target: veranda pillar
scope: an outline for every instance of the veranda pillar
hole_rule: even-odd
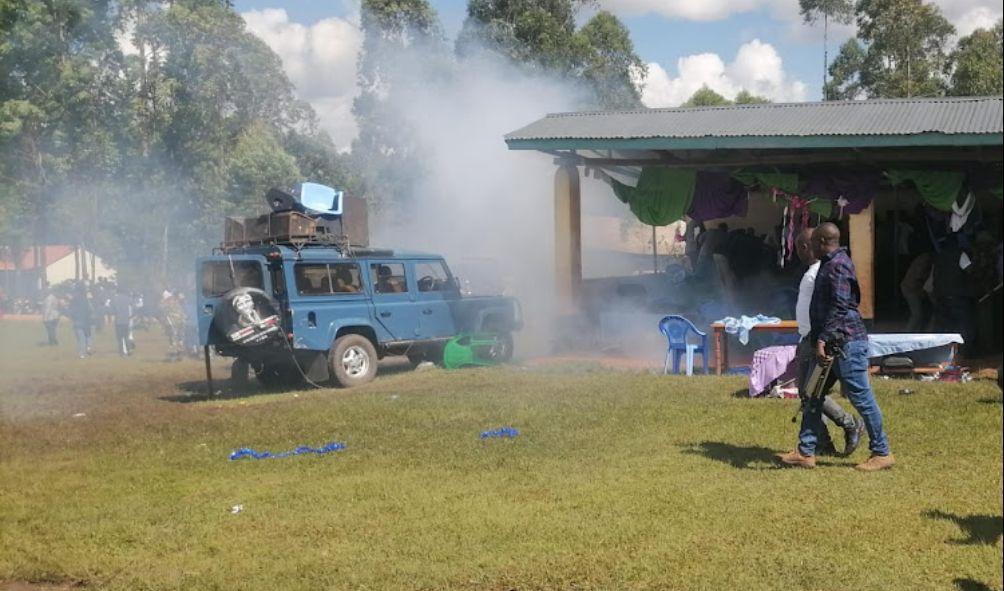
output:
[[[554,187],[555,195],[555,273],[557,304],[559,313],[571,313],[577,310],[582,279],[581,238],[581,211],[580,188],[578,169],[572,165],[562,165],[556,170]]]
[[[854,265],[856,269],[861,295],[859,310],[864,319],[874,319],[874,247],[875,243],[874,234],[875,227],[874,201],[868,207],[857,214],[851,214],[848,219],[849,247]]]

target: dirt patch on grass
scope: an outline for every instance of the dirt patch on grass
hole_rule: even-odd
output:
[[[78,581],[62,582],[39,582],[14,581],[10,582],[0,582],[0,591],[69,591],[85,589],[86,585],[82,582]]]

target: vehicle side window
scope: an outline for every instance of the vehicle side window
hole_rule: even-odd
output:
[[[450,288],[449,276],[442,261],[437,261],[433,262],[420,262],[415,264],[415,271],[417,279],[417,284],[419,292],[428,292],[445,291]]]
[[[392,293],[404,293],[408,291],[404,264],[400,263],[375,263],[371,265],[371,278],[374,288],[375,293],[385,294]]]
[[[263,277],[260,263],[240,259],[239,261],[210,261],[204,263],[201,272],[202,293],[206,297],[218,297],[236,287],[244,287],[263,288]]]
[[[294,270],[295,280],[298,293],[302,295],[328,295],[332,293],[330,277],[327,264],[296,264]]]
[[[331,285],[335,293],[357,293],[362,291],[361,271],[358,264],[352,263],[336,263],[329,266],[331,281]]]

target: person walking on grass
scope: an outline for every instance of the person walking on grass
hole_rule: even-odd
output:
[[[796,317],[800,339],[797,348],[796,358],[799,393],[807,405],[805,385],[816,358],[813,349],[813,342],[810,338],[811,329],[810,306],[820,262],[813,251],[811,238],[814,231],[810,228],[805,228],[797,235],[795,243],[796,253],[803,264],[808,266],[800,281],[796,305]],[[844,430],[844,446],[843,455],[850,456],[857,448],[865,428],[863,421],[857,419],[830,396],[825,396],[822,402],[822,414]],[[825,423],[821,423],[816,450],[817,455],[836,455],[836,450]]]
[[[87,293],[86,287],[82,284],[78,284],[75,288],[68,307],[68,315],[72,323],[76,340],[78,357],[82,359],[92,354],[93,309]]]
[[[813,252],[820,261],[810,305],[810,339],[818,362],[834,362],[827,388],[838,378],[851,402],[862,418],[869,436],[870,458],[854,468],[864,471],[877,471],[892,467],[895,461],[883,428],[882,414],[869,383],[868,372],[868,342],[866,329],[858,309],[860,292],[854,266],[845,248],[839,247],[840,231],[833,223],[825,223],[818,227],[811,236]],[[821,429],[825,428],[822,423],[822,402],[817,400],[804,406],[798,445],[795,450],[777,456],[784,465],[808,468],[815,467],[817,446]],[[842,354],[835,359],[830,358],[826,349],[827,344],[842,342]]]
[[[110,308],[114,321],[117,347],[121,356],[125,357],[131,355],[132,345],[131,339],[132,305],[132,298],[124,287],[119,285],[115,294],[110,301]]]
[[[50,346],[58,346],[57,332],[60,315],[60,307],[59,300],[50,288],[45,289],[45,295],[41,302],[42,318],[47,337],[47,344]]]

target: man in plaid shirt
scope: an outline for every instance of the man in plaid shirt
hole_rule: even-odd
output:
[[[839,245],[840,231],[834,224],[827,223],[814,230],[812,237],[813,251],[821,262],[817,275],[810,307],[810,342],[814,343],[815,354],[819,363],[831,361],[825,349],[827,343],[842,343],[843,354],[835,360],[826,391],[839,379],[849,399],[864,421],[869,437],[870,458],[855,467],[863,471],[875,471],[889,468],[895,463],[882,425],[882,416],[869,383],[868,372],[868,338],[858,307],[860,300],[860,291],[853,264],[846,250]],[[816,447],[821,429],[825,428],[821,416],[821,403],[805,404],[797,449],[778,457],[786,465],[814,468]]]

